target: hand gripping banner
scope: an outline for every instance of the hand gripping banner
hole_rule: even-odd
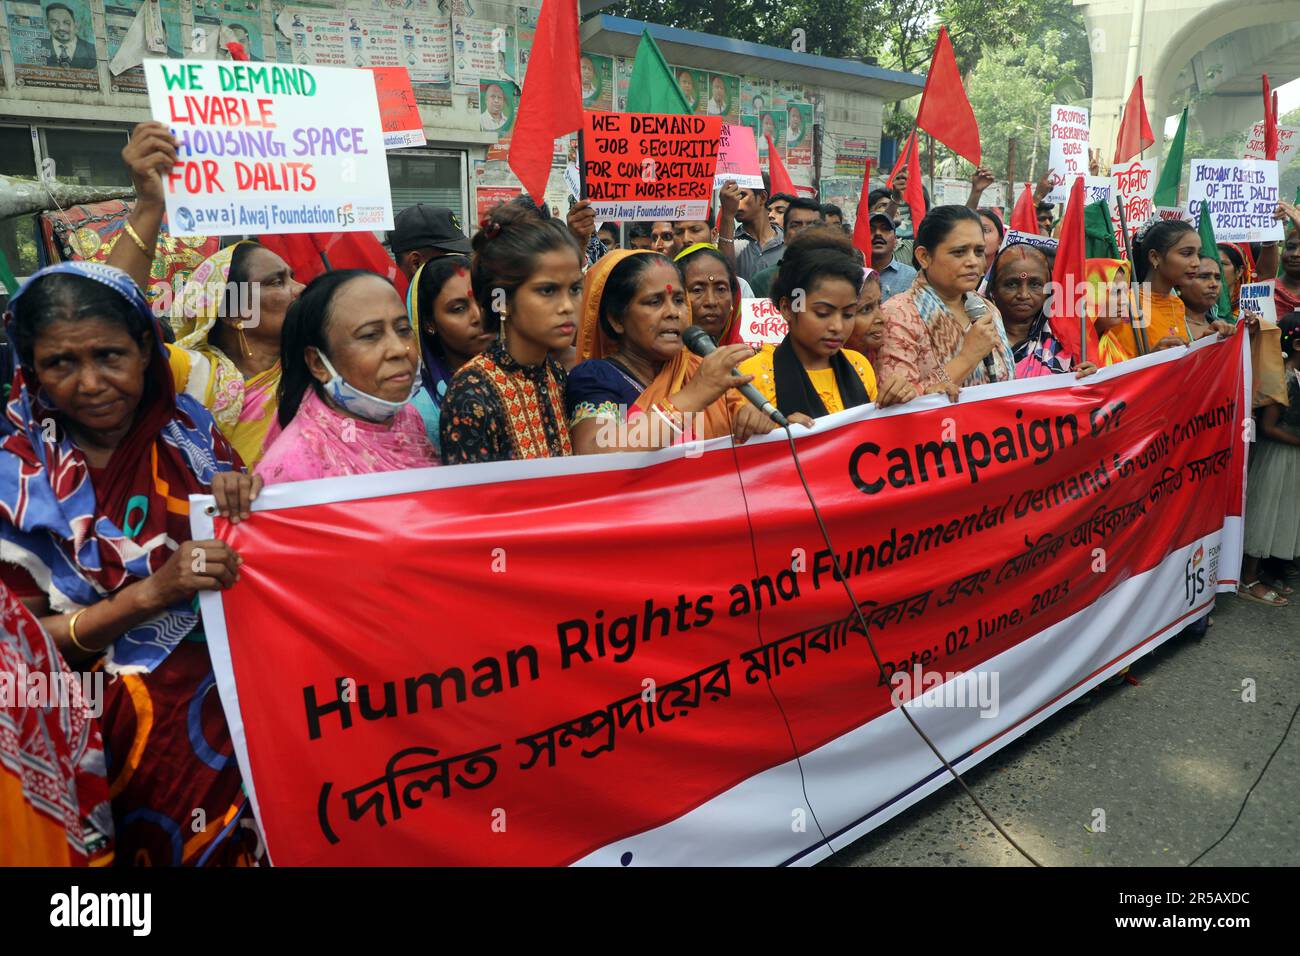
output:
[[[248,520],[233,527],[208,515],[210,498],[193,498],[194,536],[226,539],[244,558],[240,582],[225,593],[204,593],[201,607],[238,758],[273,862],[280,865],[810,864],[873,829],[951,779],[897,709],[903,704],[958,769],[969,768],[1207,612],[1217,590],[1232,590],[1240,562],[1250,397],[1249,354],[1241,335],[1141,357],[1082,381],[1059,375],[965,390],[957,405],[938,395],[882,411],[867,406],[821,420],[795,444],[835,550],[825,544],[781,432],[733,449],[727,439],[657,452],[439,468],[268,487]],[[878,668],[842,581],[850,584],[885,666]]]

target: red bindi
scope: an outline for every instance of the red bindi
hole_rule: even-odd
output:
[[[670,283],[667,286],[667,291],[670,296],[673,292],[673,287]]]

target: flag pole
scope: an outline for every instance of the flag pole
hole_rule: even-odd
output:
[[[1145,332],[1145,321],[1138,306],[1137,298],[1131,294],[1131,281],[1128,287],[1130,291],[1129,298],[1131,309],[1134,313],[1132,324],[1137,345],[1142,356],[1150,351]],[[1123,202],[1120,197],[1116,196],[1116,206],[1120,223],[1125,253],[1131,268],[1131,276],[1135,276],[1136,270]]]

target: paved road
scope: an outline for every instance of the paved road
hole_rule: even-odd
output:
[[[1300,697],[1300,602],[1285,609],[1272,609],[1220,595],[1208,635],[1200,642],[1181,634],[1135,664],[1130,672],[1141,684],[1098,688],[968,772],[964,778],[990,811],[1026,849],[1046,865],[1184,865],[1223,834],[1282,734]],[[965,795],[951,784],[828,860],[824,865],[878,866],[901,865],[1004,866],[1029,865],[988,823]],[[1300,866],[1300,722],[1299,718],[1231,833],[1202,863],[1229,866]],[[1095,808],[1105,809],[1106,832],[1088,832]],[[1257,702],[1242,702],[1242,680],[1255,679]]]

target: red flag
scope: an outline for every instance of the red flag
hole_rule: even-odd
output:
[[[914,131],[911,141],[911,148],[907,160],[907,181],[904,191],[904,200],[910,211],[913,231],[917,230],[926,213],[926,205],[919,159],[919,140]]]
[[[870,218],[870,179],[872,160],[868,157],[855,217],[853,236],[853,246],[863,253],[866,262],[870,264],[872,246],[869,222]]]
[[[1035,203],[1031,184],[1025,183],[1023,192],[1016,203],[1011,216],[1009,228],[1023,233],[1038,234],[1039,230]]]
[[[1074,358],[1077,366],[1082,351],[1081,336],[1087,334],[1087,360],[1098,364],[1098,336],[1084,304],[1084,293],[1087,275],[1084,214],[1086,202],[1083,177],[1076,177],[1071,188],[1067,208],[1061,225],[1052,277],[1055,290],[1051,298],[1049,325],[1052,336],[1063,346],[1063,352]]]
[[[388,278],[404,296],[408,281],[372,233],[368,232],[331,233],[272,234],[259,236],[258,240],[264,247],[277,254],[289,265],[296,280],[305,284],[327,271],[342,269],[366,269]]]
[[[1143,80],[1139,75],[1124,109],[1118,135],[1114,164],[1127,162],[1146,148],[1154,144],[1154,137],[1146,113],[1143,95]]]
[[[1267,74],[1262,74],[1262,86],[1264,105],[1264,126],[1263,130],[1264,150],[1264,159],[1269,160],[1276,160],[1278,147],[1278,125],[1276,93],[1271,91],[1269,79]]]
[[[534,37],[534,42],[509,148],[508,164],[537,205],[542,205],[551,166],[555,139],[578,130],[582,125],[582,97],[577,3],[573,0],[543,0]]]
[[[907,161],[916,134],[915,129],[909,136],[899,154],[886,182],[886,186],[892,189],[896,175],[904,168],[904,165]]]
[[[769,165],[770,196],[781,193],[797,197],[798,193],[772,141],[770,134],[764,134],[768,145]]]
[[[946,27],[940,27],[916,120],[916,127],[927,131],[936,139],[976,166],[981,162],[980,134],[975,116],[965,93],[952,46]]]

